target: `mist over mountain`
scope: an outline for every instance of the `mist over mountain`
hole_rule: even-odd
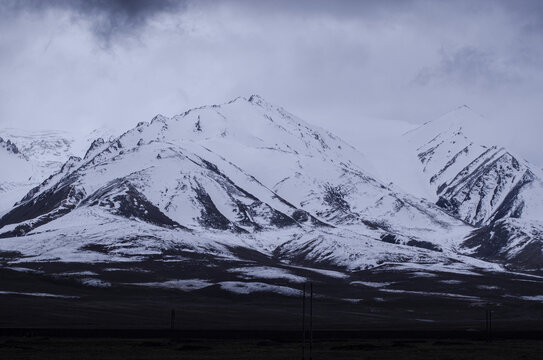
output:
[[[96,139],[83,156],[70,158],[59,170],[25,195],[0,220],[3,248],[16,251],[24,239],[29,239],[26,256],[52,260],[59,249],[56,239],[61,235],[81,239],[66,243],[62,250],[69,256],[106,259],[117,253],[89,252],[88,248],[96,245],[115,248],[126,241],[139,251],[165,251],[171,246],[198,246],[191,238],[210,237],[208,247],[221,254],[223,243],[263,252],[285,260],[339,266],[349,269],[369,268],[390,261],[447,263],[453,258],[471,267],[469,255],[501,264],[531,268],[541,267],[541,256],[530,249],[541,246],[537,233],[517,235],[526,228],[517,221],[528,221],[530,228],[539,228],[538,217],[541,212],[541,174],[532,165],[516,158],[504,149],[477,144],[465,135],[478,129],[478,116],[464,106],[436,120],[402,134],[392,134],[397,141],[395,150],[400,159],[410,159],[407,167],[397,169],[384,161],[392,152],[376,159],[369,158],[330,132],[310,125],[283,109],[254,96],[237,98],[224,104],[194,108],[171,118],[159,115],[116,138]],[[30,157],[66,156],[72,143],[44,132],[42,140],[19,136]],[[166,244],[156,238],[155,231],[177,240]],[[118,222],[135,224],[111,232],[110,226]],[[506,227],[498,239],[491,240],[496,226]],[[418,193],[409,193],[415,183],[421,188],[424,181],[426,189]],[[22,165],[29,161],[20,154],[12,154]],[[502,244],[484,252],[488,242]],[[388,166],[387,181],[378,178]]]

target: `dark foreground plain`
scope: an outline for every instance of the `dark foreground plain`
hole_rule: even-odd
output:
[[[192,291],[144,286],[140,284],[167,280],[205,278],[216,284],[225,281],[246,280],[226,270],[241,263],[204,267],[199,264],[142,262],[115,264],[121,271],[105,271],[103,264],[51,263],[18,263],[19,269],[0,268],[0,359],[301,359],[301,297],[268,293],[235,294],[215,285]],[[294,274],[311,280],[315,290],[313,314],[314,336],[313,359],[539,359],[543,349],[543,279],[540,274],[469,273],[447,273],[436,271],[398,271],[393,268],[382,267],[341,277],[330,278],[301,268],[289,268]],[[84,285],[77,277],[91,275],[111,285],[106,287]],[[301,285],[284,280],[254,280],[300,290]],[[492,335],[487,335],[485,316],[488,309],[492,311]],[[174,331],[171,330],[171,309],[175,309]]]
[[[5,359],[113,359],[271,359],[302,359],[300,342],[263,339],[184,339],[158,338],[141,339],[121,338],[67,338],[33,337],[1,337],[0,342],[0,358]],[[543,352],[543,341],[524,339],[473,340],[467,339],[417,339],[401,338],[403,339],[347,339],[315,340],[312,359],[540,359]],[[309,359],[308,352],[305,359]]]
[[[228,271],[233,266],[241,267],[240,261],[233,264],[215,262],[213,267],[197,262],[160,263],[151,261],[146,263],[87,264],[69,263],[19,263],[17,270],[0,267],[0,328],[158,329],[169,329],[171,324],[170,313],[175,308],[175,328],[181,330],[191,329],[212,330],[286,330],[301,329],[301,284],[284,279],[241,279],[238,274]],[[313,318],[315,330],[392,330],[481,331],[485,329],[485,315],[488,309],[492,311],[493,326],[496,331],[518,331],[543,330],[543,277],[534,274],[530,275],[498,272],[476,273],[447,273],[436,271],[399,271],[394,268],[381,267],[376,269],[351,273],[346,277],[330,277],[301,268],[289,268],[295,276],[311,280],[315,290]],[[271,292],[253,292],[249,294],[237,294],[222,288],[220,283],[236,281],[242,284],[266,284],[289,289],[291,295],[287,296]],[[211,285],[191,291],[142,285],[171,279],[206,279]],[[87,279],[105,281],[109,286],[90,286],[81,281]],[[104,266],[122,268],[126,271],[105,271]]]

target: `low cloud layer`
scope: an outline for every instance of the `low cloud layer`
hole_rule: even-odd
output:
[[[194,106],[226,101],[237,96],[257,93],[312,122],[347,136],[356,143],[356,132],[371,132],[369,118],[402,120],[416,124],[430,120],[465,103],[489,119],[491,138],[543,166],[543,157],[539,150],[539,135],[542,131],[543,59],[543,4],[539,1],[434,1],[422,0],[400,1],[272,1],[74,0],[8,1],[0,3],[0,126],[79,129],[103,126],[124,129],[160,113],[172,115]]]

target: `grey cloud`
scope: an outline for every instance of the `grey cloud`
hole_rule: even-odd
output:
[[[307,0],[303,1],[281,0],[262,0],[257,3],[259,8],[269,11],[286,12],[293,14],[320,15],[325,14],[333,16],[358,17],[362,16],[389,15],[397,12],[412,11],[412,4],[422,2],[419,0],[384,0],[380,1],[364,0],[338,0],[334,1],[324,0]],[[242,5],[254,6],[256,2],[249,0],[232,1]]]
[[[447,1],[433,0],[378,1],[202,0],[171,1],[67,0],[0,1],[0,125],[74,129],[108,124],[121,131],[160,112],[172,116],[190,107],[221,102],[237,96],[258,93],[311,122],[351,136],[354,144],[358,136],[353,126],[363,131],[363,117],[407,120],[416,123],[431,120],[463,103],[497,121],[496,129],[514,122],[523,138],[523,152],[543,164],[543,157],[538,150],[543,88],[543,52],[538,27],[543,1],[470,0]],[[95,47],[97,39],[102,47],[123,43],[130,38],[138,39],[133,46],[116,46],[113,51],[101,51]],[[508,131],[495,130],[497,137],[510,138]]]
[[[531,33],[539,36],[543,35],[543,2],[539,0],[519,0],[513,1],[505,0],[501,0],[500,3],[503,7],[515,20],[526,33]]]
[[[479,84],[484,86],[491,85],[503,85],[508,83],[517,79],[508,66],[503,65],[504,60],[500,59],[498,55],[487,51],[470,46],[465,46],[453,51],[449,51],[442,48],[440,51],[440,62],[435,66],[429,66],[422,68],[416,76],[414,82],[421,85],[426,85],[434,81],[441,81],[441,80],[458,82],[470,85],[473,84]]]
[[[114,40],[126,36],[137,36],[142,29],[146,26],[151,19],[159,15],[182,10],[186,5],[184,0],[12,0],[8,0],[0,5],[0,12],[5,16],[27,12],[39,13],[50,10],[62,10],[70,12],[76,20],[86,20],[90,25],[90,29],[103,47],[109,47]]]

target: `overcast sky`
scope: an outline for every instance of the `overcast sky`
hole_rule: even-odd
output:
[[[117,129],[127,129],[160,113],[171,116],[192,107],[223,102],[235,97],[257,93],[312,123],[328,128],[356,143],[356,133],[369,130],[370,119],[391,119],[419,123],[433,119],[463,104],[484,115],[493,126],[489,135],[543,167],[543,157],[539,143],[543,128],[543,1],[484,1],[331,1],[273,1],[67,0],[1,1],[0,5],[0,127],[51,128],[73,131],[105,126]]]

